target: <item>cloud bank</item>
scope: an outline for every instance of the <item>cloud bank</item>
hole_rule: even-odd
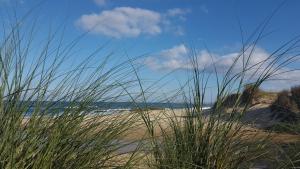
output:
[[[146,63],[151,69],[155,70],[159,70],[166,69],[164,70],[183,69],[188,69],[192,68],[190,62],[192,51],[183,44],[180,44],[168,49],[163,50],[156,55],[146,58]],[[234,63],[236,58],[238,57],[240,53],[236,52],[226,54],[222,55],[219,55],[215,53],[210,53],[206,50],[201,50],[195,54],[198,62],[198,67],[201,69],[210,69],[214,63],[217,69],[221,71],[221,70],[228,69]],[[264,61],[269,57],[269,53],[261,48],[255,48],[249,61],[249,66],[252,66]],[[239,59],[234,67],[238,70],[242,69],[243,65],[242,59]],[[250,54],[250,50],[245,51],[245,56],[248,56]]]
[[[149,68],[153,70],[158,71],[181,69],[192,69],[191,58],[192,51],[183,44],[180,44],[168,49],[163,50],[154,56],[150,56],[145,59],[145,63]],[[205,69],[206,72],[211,73],[216,69],[219,74],[224,74],[235,62],[235,65],[232,71],[233,74],[241,72],[245,66],[244,65],[243,57],[239,57],[241,52],[234,52],[221,55],[214,53],[210,53],[206,50],[201,50],[195,54],[197,59],[199,69]],[[245,51],[244,54],[246,59],[250,54],[249,60],[247,66],[248,69],[246,74],[249,77],[257,78],[261,74],[265,72],[268,69],[272,71],[276,69],[274,68],[280,64],[278,63],[274,64],[271,69],[268,65],[272,60],[272,59],[267,51],[257,46],[251,55],[251,48]],[[272,79],[277,80],[276,83],[280,86],[284,88],[299,83],[298,81],[293,81],[296,79],[300,79],[300,74],[299,72],[285,66],[278,70],[277,70]],[[288,81],[289,79],[289,84],[284,84]],[[282,82],[278,82],[279,79]]]

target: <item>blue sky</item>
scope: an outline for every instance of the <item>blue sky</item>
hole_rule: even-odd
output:
[[[166,80],[180,81],[186,78],[184,70],[189,70],[187,56],[191,47],[197,49],[201,66],[205,67],[211,61],[208,57],[207,47],[219,64],[220,68],[227,68],[231,62],[230,58],[235,57],[241,46],[241,37],[239,26],[240,21],[245,37],[248,37],[261,22],[273,12],[283,1],[277,0],[164,0],[49,0],[34,8],[33,17],[38,19],[41,32],[46,32],[50,26],[54,27],[63,23],[66,27],[66,39],[70,40],[86,31],[91,31],[81,42],[80,53],[82,55],[102,44],[109,43],[104,52],[114,51],[115,57],[119,60],[127,60],[126,54],[131,57],[147,54],[143,59],[145,69],[140,72],[142,78],[149,80],[155,80],[172,70],[180,70]],[[299,20],[300,14],[300,0],[287,0],[273,17],[265,32],[273,32],[259,42],[253,61],[260,61],[286,41],[300,34],[300,24]],[[37,4],[37,0],[0,0],[0,13],[3,20],[9,19],[10,10],[16,7],[19,17]],[[270,89],[278,89],[285,88],[298,83],[294,81],[291,83],[272,83]],[[298,73],[292,73],[288,75],[294,80],[298,77]],[[300,64],[296,63],[290,67],[285,67],[286,71],[296,67]],[[78,54],[76,60],[85,59]],[[172,82],[171,87],[176,88],[176,84]],[[212,87],[215,81],[211,80]]]

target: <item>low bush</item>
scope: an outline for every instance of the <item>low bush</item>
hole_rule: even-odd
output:
[[[230,94],[226,96],[222,102],[223,107],[228,108],[236,106],[242,106],[246,104],[250,105],[250,106],[255,103],[260,99],[261,94],[263,91],[251,84],[246,84],[242,93],[243,94],[236,93]],[[215,107],[216,105],[212,106]]]
[[[224,102],[223,100],[222,106],[225,108],[229,108],[235,106],[235,103],[236,105],[238,99],[240,96],[240,94],[238,94],[234,93],[236,94],[231,94],[225,97]],[[214,103],[213,108],[217,106],[215,105]]]
[[[300,86],[294,86],[296,87],[292,87],[291,90],[292,98],[296,103],[298,107],[299,110],[300,108]]]
[[[299,127],[300,127],[298,123],[277,123],[271,126],[266,128],[268,130],[279,133],[283,133],[298,134],[300,133]]]
[[[260,96],[260,94],[262,91],[256,86],[252,84],[246,84],[244,87],[244,89],[242,93],[241,100],[241,102],[245,104],[245,103],[249,103],[251,105],[256,101],[254,100],[258,100]]]
[[[293,100],[288,91],[283,91],[279,93],[276,101],[272,104],[270,108],[273,113],[273,118],[281,120],[281,122],[296,122],[297,120],[297,114],[299,111],[298,107],[295,101]]]

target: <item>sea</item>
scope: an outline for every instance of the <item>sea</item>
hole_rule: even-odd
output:
[[[90,104],[88,109],[89,113],[90,114],[94,115],[99,114],[105,114],[107,115],[116,113],[120,113],[126,111],[130,111],[140,109],[156,110],[167,109],[181,109],[185,108],[190,105],[185,104],[187,103],[160,103],[156,102],[148,103],[124,102],[95,102],[97,103]],[[38,104],[42,111],[44,109],[50,105],[52,111],[50,111],[48,108],[47,112],[54,112],[56,113],[54,114],[59,114],[63,113],[66,109],[75,108],[76,108],[76,103],[73,102],[72,104],[68,102],[53,102],[45,101],[42,103],[30,102],[29,104],[30,106],[26,113],[26,116],[31,116],[35,109]],[[210,109],[211,105],[212,104],[204,104],[202,108],[203,109]],[[77,105],[80,105],[79,101]]]

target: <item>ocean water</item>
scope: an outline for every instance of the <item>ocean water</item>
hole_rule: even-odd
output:
[[[120,113],[125,111],[136,110],[137,108],[144,109],[149,109],[153,110],[160,109],[181,109],[186,108],[187,105],[183,103],[143,103],[123,102],[98,102],[91,104],[89,107],[88,113],[93,114],[109,114]],[[47,111],[48,114],[59,114],[63,113],[66,109],[69,109],[76,108],[76,104],[71,105],[70,103],[66,102],[42,102],[44,103],[40,103],[41,110],[39,111]],[[36,107],[34,107],[38,104],[34,102],[30,102],[30,106],[25,115],[27,116],[31,116],[32,114],[36,109]],[[204,104],[206,105],[203,105],[203,109],[208,109],[212,106],[208,104]],[[49,109],[49,105],[51,105],[50,107]]]

